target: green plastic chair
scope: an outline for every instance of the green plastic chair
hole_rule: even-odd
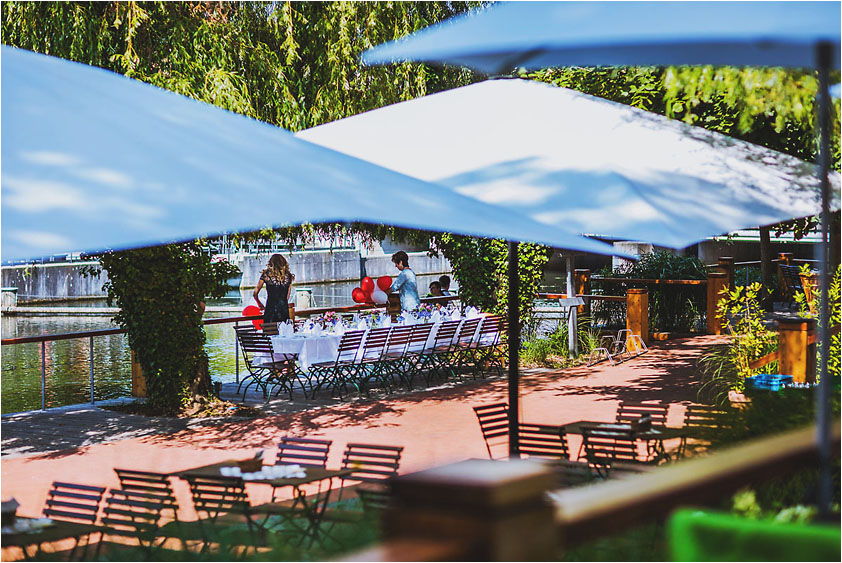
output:
[[[729,514],[707,512],[689,509],[685,509],[674,512],[667,524],[667,535],[672,561],[840,561],[840,542],[842,538],[839,526],[827,525],[780,523],[747,519]]]

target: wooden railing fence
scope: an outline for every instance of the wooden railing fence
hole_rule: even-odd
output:
[[[343,559],[347,561],[417,561],[484,560],[493,561],[558,560],[565,550],[587,541],[615,534],[627,528],[665,517],[677,508],[687,506],[714,506],[728,495],[748,485],[753,485],[819,464],[819,449],[815,426],[755,440],[707,455],[666,465],[641,474],[576,488],[552,490],[555,477],[550,467],[531,460],[471,460],[398,477],[393,487],[393,504],[383,515],[384,540],[381,544]],[[831,433],[834,451],[839,452],[840,426],[836,420]]]

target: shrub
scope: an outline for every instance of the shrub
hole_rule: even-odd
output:
[[[633,287],[647,287],[649,291],[649,328],[653,331],[668,331],[691,332],[704,321],[706,292],[703,285],[661,285],[632,282],[621,284],[616,283],[602,284],[595,280],[594,285],[604,291],[622,295],[626,289]],[[606,278],[631,278],[669,280],[700,280],[706,278],[706,268],[698,258],[690,256],[681,256],[668,251],[660,250],[642,254],[638,262],[625,265],[615,270],[608,268],[604,269],[599,273]],[[621,305],[601,305],[594,310],[594,318],[608,326],[618,326],[617,314],[623,315]]]

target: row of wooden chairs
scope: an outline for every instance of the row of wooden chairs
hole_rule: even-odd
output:
[[[254,507],[251,503],[242,478],[217,476],[211,477],[185,477],[190,487],[193,505],[200,519],[193,522],[181,522],[178,517],[179,506],[168,474],[115,468],[121,487],[111,489],[83,484],[54,482],[48,494],[43,511],[44,516],[57,520],[98,525],[100,536],[96,551],[97,556],[105,538],[109,536],[132,537],[146,552],[170,538],[178,538],[183,542],[194,540],[202,541],[202,551],[220,539],[219,529],[236,521],[246,523],[246,534],[241,537],[228,535],[226,541],[240,542],[244,545],[263,545],[269,532],[265,525],[267,516],[291,513],[289,504],[274,502]],[[363,510],[369,511],[381,508],[388,497],[388,482],[398,473],[403,447],[357,443],[348,443],[343,453],[341,467],[352,472],[339,478],[343,488],[350,483],[363,483],[356,488]],[[283,437],[278,446],[275,464],[296,464],[304,466],[326,468],[332,441],[306,438]],[[328,510],[323,517],[329,520],[336,511],[339,521],[348,521],[348,510]],[[70,557],[81,547],[86,551],[91,543],[90,534],[83,546],[77,539]]]
[[[581,429],[582,443],[577,459],[585,459],[585,465],[579,464],[578,472],[605,479],[613,469],[632,470],[637,465],[654,465],[670,458],[660,445],[647,444],[646,454],[641,454],[638,448],[635,430],[620,428],[607,428],[603,425],[583,425]],[[533,457],[559,461],[569,477],[577,465],[571,458],[566,435],[560,426],[542,424],[520,423],[518,427],[518,449],[521,457]],[[502,402],[479,406],[474,408],[487,449],[490,458],[495,458],[492,448],[505,447],[505,456],[508,452],[509,431],[507,403]],[[660,403],[638,403],[620,402],[615,419],[616,423],[636,424],[646,417],[652,424],[662,426],[666,424],[669,405]],[[718,408],[705,405],[690,405],[685,412],[685,426],[694,429],[708,430],[721,424],[725,413]],[[683,438],[678,454],[683,455],[685,442]]]
[[[428,387],[435,380],[446,380],[466,373],[476,378],[493,369],[502,376],[504,362],[506,321],[503,317],[494,316],[462,321],[444,321],[438,328],[428,346],[434,325],[428,323],[343,333],[335,360],[313,364],[306,373],[297,367],[295,354],[275,354],[269,336],[248,326],[235,328],[249,374],[239,385],[237,392],[242,388],[244,396],[251,385],[258,385],[265,398],[270,387],[278,389],[276,395],[285,390],[291,399],[294,388],[300,388],[306,397],[313,398],[320,389],[329,388],[334,396],[342,398],[351,390],[367,395],[372,385],[391,391],[395,384],[410,390],[420,375]]]

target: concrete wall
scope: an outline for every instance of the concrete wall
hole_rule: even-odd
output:
[[[435,257],[431,257],[427,256],[426,252],[408,252],[409,264],[418,276],[428,274],[439,274],[450,273],[452,268],[448,260],[441,256]],[[390,254],[383,256],[370,256],[364,260],[364,266],[365,274],[370,277],[375,278],[386,275],[395,278],[399,273],[392,262]]]
[[[355,250],[339,250],[337,251],[322,251],[288,254],[283,255],[289,262],[291,272],[295,274],[295,283],[299,285],[303,284],[326,283],[361,279],[361,261],[359,252]],[[245,256],[240,262],[232,262],[239,267],[243,273],[240,288],[254,288],[263,270],[266,266],[270,255]]]
[[[104,271],[97,277],[83,276],[81,272],[84,266],[97,266],[97,262],[80,262],[68,264],[45,264],[2,267],[2,287],[17,287],[17,302],[47,301],[86,298],[103,298],[107,295],[102,286],[108,280],[107,275]]]
[[[2,267],[2,286],[17,288],[18,302],[25,302],[107,297],[101,286],[108,280],[105,271],[98,277],[84,277],[81,272],[84,265],[96,265],[96,262]],[[334,252],[322,251],[285,254],[296,277],[296,285],[311,285],[347,283],[350,288],[356,287],[365,274],[374,278],[384,275],[396,277],[398,273],[387,254],[361,257],[358,250],[340,250]],[[409,253],[411,266],[419,276],[426,275],[437,276],[452,271],[449,262],[442,257],[430,258],[423,252]],[[234,262],[243,272],[240,289],[254,288],[270,255],[245,256]],[[343,295],[351,291],[343,286],[335,289]]]

